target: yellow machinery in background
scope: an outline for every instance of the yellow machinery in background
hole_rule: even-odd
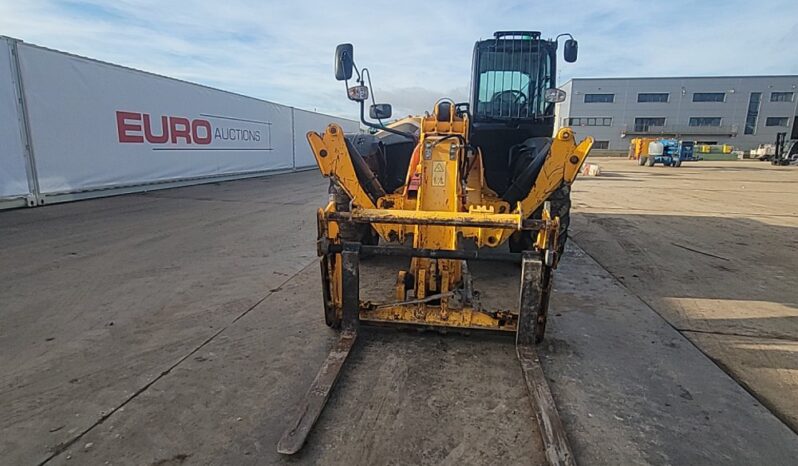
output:
[[[648,156],[648,152],[649,144],[657,140],[657,138],[633,138],[630,142],[628,157],[631,160],[636,160],[639,162],[643,160]]]
[[[543,338],[553,274],[564,248],[570,210],[570,188],[593,144],[592,138],[577,142],[570,127],[553,133],[554,105],[566,96],[554,86],[557,40],[543,40],[537,31],[500,32],[475,45],[470,103],[459,104],[449,99],[438,100],[430,113],[385,125],[380,122],[391,117],[390,105],[371,103],[368,122],[363,109],[370,92],[364,83],[369,71],[355,67],[351,44],[341,44],[336,50],[336,78],[347,82],[357,71],[358,85],[346,88],[350,99],[359,102],[362,123],[377,130],[375,134],[344,134],[341,127],[331,123],[323,133],[310,132],[306,135],[322,174],[331,179],[330,202],[318,211],[318,242],[326,323],[340,331],[340,337],[314,381],[296,419],[279,442],[278,451],[290,455],[300,449],[324,405],[362,325],[396,325],[426,329],[497,332],[514,336],[520,361],[551,463],[572,464],[573,458],[533,347]],[[520,294],[517,311],[483,308],[476,299],[468,264],[472,260],[509,261],[521,264]],[[408,268],[396,271],[392,300],[381,304],[360,300],[360,255],[408,257]],[[565,61],[576,60],[577,42],[571,38],[565,42]]]
[[[720,145],[712,144],[696,144],[696,152],[701,153],[707,154],[711,153],[716,152],[723,154],[730,154],[734,150],[733,146],[725,144]]]

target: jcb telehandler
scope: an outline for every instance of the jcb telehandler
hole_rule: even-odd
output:
[[[331,123],[323,134],[311,132],[306,135],[323,176],[331,178],[330,202],[318,211],[318,240],[326,324],[341,331],[339,339],[312,384],[294,422],[278,444],[279,453],[297,453],[320,414],[361,325],[392,325],[465,332],[484,330],[515,335],[517,351],[550,462],[569,465],[573,460],[555,407],[535,354],[534,343],[543,339],[553,272],[562,254],[569,224],[570,188],[593,144],[592,137],[576,143],[572,129],[563,127],[554,134],[554,104],[565,99],[565,93],[555,87],[557,39],[565,35],[564,58],[568,63],[577,60],[577,42],[567,33],[548,41],[533,31],[505,31],[474,44],[470,103],[458,103],[446,98],[435,103],[432,113],[383,124],[391,115],[391,105],[371,103],[368,122],[363,110],[370,93],[365,84],[368,70],[355,67],[352,44],[338,45],[335,55],[335,78],[346,82],[349,99],[359,102],[361,123],[376,130],[375,134],[344,134],[340,126]],[[520,296],[517,311],[484,309],[476,299],[467,263],[474,260],[513,261],[521,264]],[[359,299],[359,259],[362,254],[409,257],[409,268],[397,271],[394,300],[379,304]],[[349,88],[354,69],[358,83]],[[500,252],[496,249],[506,243],[509,247]]]

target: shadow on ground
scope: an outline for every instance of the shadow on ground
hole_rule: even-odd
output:
[[[794,276],[798,266],[798,228],[772,224],[745,218],[726,218],[710,216],[633,214],[610,212],[606,213],[580,213],[573,216],[572,238],[631,291],[642,299],[723,367],[794,430],[798,431],[798,365],[798,295]]]

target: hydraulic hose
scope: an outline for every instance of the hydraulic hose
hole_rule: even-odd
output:
[[[368,166],[360,153],[347,136],[344,139],[358,179],[366,192],[374,203],[376,205],[378,199],[386,195],[385,191],[375,174]]]

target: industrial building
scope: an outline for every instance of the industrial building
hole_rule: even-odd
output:
[[[557,104],[557,127],[572,126],[579,139],[590,134],[596,141],[593,149],[627,150],[630,139],[641,136],[656,137],[674,137],[706,144],[729,144],[740,150],[749,150],[761,144],[774,142],[777,133],[786,132],[788,137],[798,138],[798,125],[795,118],[798,113],[798,75],[778,76],[690,77],[636,78],[573,78],[560,87],[567,92],[566,101]]]

